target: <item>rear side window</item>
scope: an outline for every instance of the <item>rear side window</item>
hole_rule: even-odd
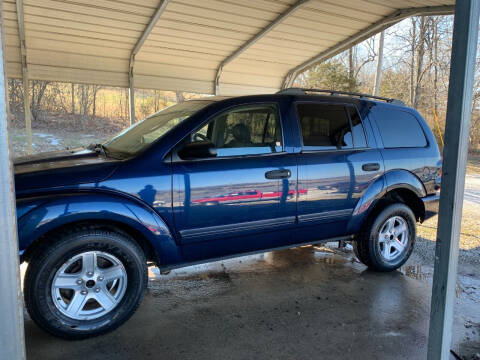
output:
[[[427,143],[423,130],[415,117],[411,114],[405,111],[386,108],[378,108],[374,110],[375,119],[379,129],[383,142],[385,148],[398,148],[421,147],[425,147]]]
[[[323,150],[346,149],[353,148],[353,142],[352,133],[348,116],[344,105],[306,103],[297,105],[298,116],[302,132],[303,143],[303,147],[308,150]]]

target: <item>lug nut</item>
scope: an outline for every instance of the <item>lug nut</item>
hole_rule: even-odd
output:
[[[83,280],[81,279],[79,279],[75,282],[79,285],[81,285],[83,282]]]
[[[97,293],[101,292],[100,291],[100,288],[96,288],[95,291]]]
[[[87,295],[88,292],[86,290],[82,290],[81,293],[83,295]]]
[[[87,276],[92,277],[93,276],[93,272],[87,272]]]
[[[96,279],[99,281],[103,281],[104,279],[104,277],[102,276],[100,276]]]

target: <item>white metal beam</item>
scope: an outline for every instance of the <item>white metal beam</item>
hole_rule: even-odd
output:
[[[130,55],[129,64],[129,108],[130,122],[132,125],[135,121],[135,100],[134,77],[134,71],[135,57],[140,50],[146,40],[158,21],[160,17],[163,13],[168,4],[168,0],[161,0],[161,1],[157,9],[153,15],[149,23],[138,40]]]
[[[23,91],[24,105],[24,113],[26,134],[27,150],[28,154],[32,153],[32,131],[30,111],[29,81],[27,60],[24,22],[23,4],[23,0],[16,0],[17,19],[19,35],[21,56],[22,68]]]
[[[222,72],[224,67],[233,60],[240,55],[250,47],[265,36],[301,6],[311,0],[299,0],[292,5],[286,10],[282,13],[258,33],[248,40],[237,49],[228,56],[221,62],[217,68],[216,74],[214,82],[214,94],[218,96],[219,90],[219,83]]]
[[[25,359],[24,329],[23,322],[23,306],[20,287],[20,276],[19,271],[17,229],[16,224],[15,193],[9,144],[9,134],[7,96],[7,81],[5,69],[5,48],[4,25],[2,20],[0,42],[0,288],[2,295],[0,303],[0,359],[9,359],[16,360]]]
[[[453,35],[445,134],[445,143],[443,158],[442,178],[435,257],[431,305],[430,324],[428,348],[428,360],[440,359],[445,360],[450,359],[450,352],[453,312],[454,308],[460,233],[465,179],[472,103],[473,84],[476,58],[480,4],[478,0],[456,0]]]
[[[284,79],[282,88],[286,88],[291,87],[298,74],[315,64],[322,62],[338,54],[363,41],[397,23],[409,17],[426,15],[444,15],[453,14],[454,10],[454,6],[446,5],[441,6],[435,6],[398,10],[375,23],[362,30],[350,37],[313,57],[292,69],[287,74]]]

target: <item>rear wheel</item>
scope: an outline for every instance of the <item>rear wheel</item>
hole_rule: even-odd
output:
[[[408,259],[413,249],[416,236],[416,224],[415,217],[411,209],[403,203],[396,203],[387,206],[375,216],[371,217],[362,230],[354,244],[354,249],[355,253],[361,262],[373,269],[379,271],[391,271],[396,269],[403,265]]]
[[[139,246],[128,236],[114,232],[95,229],[96,230],[78,230],[58,236],[38,248],[29,265],[25,277],[24,290],[26,306],[31,317],[40,327],[57,336],[72,339],[79,339],[98,335],[112,330],[127,320],[138,307],[143,297],[147,283],[147,270],[145,257]]]

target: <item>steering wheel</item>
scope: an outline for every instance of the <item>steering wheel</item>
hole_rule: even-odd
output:
[[[194,141],[210,141],[210,139],[206,136],[200,133],[196,133],[195,135],[194,133]]]

